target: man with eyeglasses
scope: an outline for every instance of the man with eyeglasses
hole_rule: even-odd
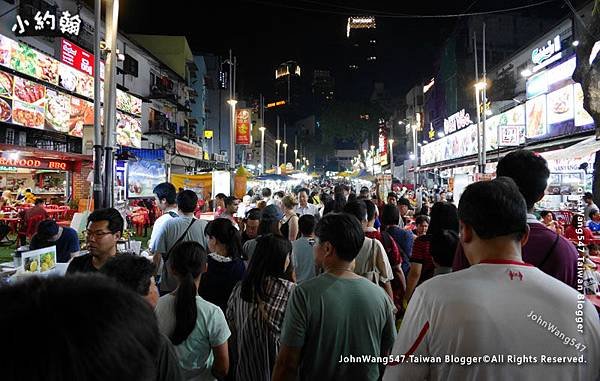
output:
[[[114,208],[98,209],[91,213],[88,218],[87,228],[85,233],[87,246],[89,253],[72,259],[67,270],[67,274],[71,274],[79,272],[86,273],[92,273],[96,272],[105,264],[107,260],[116,255],[117,251],[117,242],[121,237],[124,226],[124,222],[120,213]]]

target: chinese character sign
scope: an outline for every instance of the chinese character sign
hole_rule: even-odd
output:
[[[251,129],[251,109],[237,109],[236,112],[236,136],[235,143],[242,145],[250,145]]]
[[[31,24],[29,20],[23,18],[19,15],[16,16],[16,21],[12,28],[13,32],[18,35],[34,35],[36,32],[43,35],[43,32],[55,31],[59,30],[62,34],[74,36],[78,36],[80,31],[81,21],[79,14],[71,15],[69,11],[66,10],[61,12],[60,18],[57,23],[55,14],[51,14],[48,10],[43,15],[40,10],[34,15],[33,32],[28,29]]]

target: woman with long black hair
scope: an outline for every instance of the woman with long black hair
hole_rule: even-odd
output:
[[[227,306],[227,302],[235,285],[243,278],[245,271],[245,265],[242,259],[243,250],[241,243],[241,235],[229,219],[219,218],[210,222],[205,229],[205,234],[208,238],[208,248],[210,252],[207,261],[207,271],[202,277],[199,289],[199,295],[208,301],[217,305],[225,312]]]
[[[442,239],[458,235],[459,225],[457,209],[453,204],[446,202],[436,202],[431,209],[429,228],[426,235],[419,237],[414,241],[413,246],[412,255],[410,259],[411,264],[408,276],[405,299],[409,300],[416,287],[420,284],[434,276],[435,269],[436,267],[431,253],[435,251],[438,262],[448,263],[452,263],[458,240],[454,240]]]
[[[172,248],[170,262],[171,270],[177,282],[177,288],[172,292],[161,297],[158,302],[155,311],[161,333],[169,337],[174,346],[186,380],[211,380],[225,378],[229,370],[228,340],[230,333],[223,313],[220,308],[197,295],[197,291],[201,275],[205,271],[207,258],[206,251],[198,242],[185,241]]]
[[[292,246],[289,240],[279,235],[267,234],[257,238],[256,252],[251,260],[244,280],[236,285],[228,302],[227,319],[233,334],[231,339],[232,371],[236,380],[251,380],[264,381],[271,380],[272,372],[279,349],[279,338],[284,314],[290,294],[294,286],[292,282],[288,281],[286,271],[291,261]]]

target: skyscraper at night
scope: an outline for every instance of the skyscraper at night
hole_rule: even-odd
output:
[[[347,24],[344,59],[345,57],[344,78],[340,84],[339,82],[340,94],[351,99],[367,99],[370,95],[374,81],[376,81],[378,72],[377,35],[376,19],[372,16],[358,16],[348,18]]]

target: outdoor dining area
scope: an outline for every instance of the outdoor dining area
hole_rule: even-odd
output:
[[[39,205],[24,203],[13,206],[3,206],[0,210],[0,222],[4,223],[9,229],[3,228],[5,235],[0,228],[1,239],[0,244],[2,245],[13,244],[17,247],[23,242],[30,239],[36,232],[38,224],[45,219],[51,219],[56,221],[59,226],[70,226],[73,216],[77,211],[66,205],[61,205],[45,204]],[[28,212],[33,208],[41,208],[39,213],[34,213],[28,219]],[[45,213],[41,212],[42,209]]]

